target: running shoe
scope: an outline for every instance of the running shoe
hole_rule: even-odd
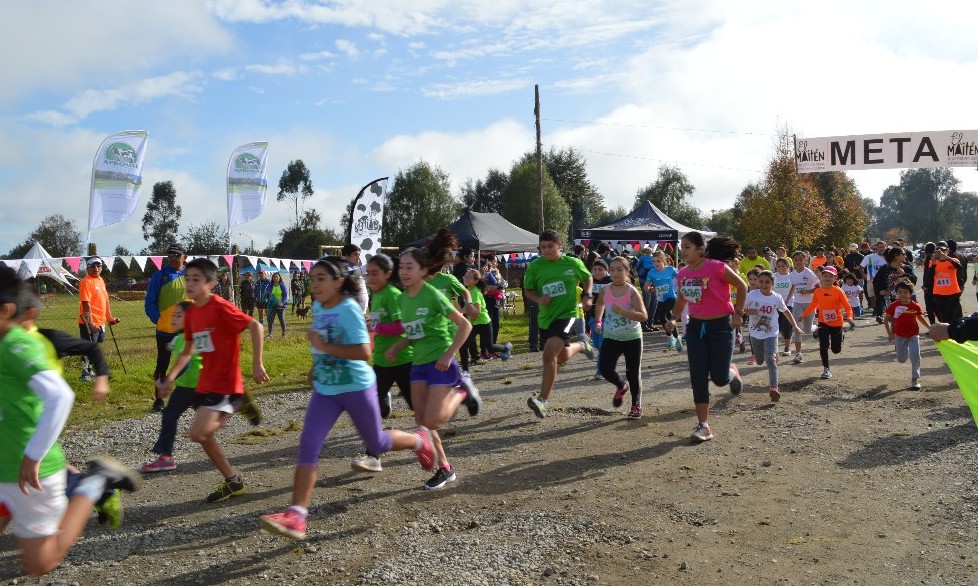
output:
[[[852,320],[850,318],[849,323],[849,327],[848,331],[852,332],[853,331],[856,329],[856,323]]]
[[[917,378],[913,378],[911,381],[910,389],[915,390],[921,390],[922,387]]]
[[[436,455],[433,446],[432,436],[430,430],[424,426],[420,426],[415,432],[420,440],[420,446],[414,450],[419,463],[424,470],[429,471],[433,469],[436,465]]]
[[[830,369],[826,367],[826,368],[823,369],[823,372],[821,376],[822,379],[828,379],[832,378],[832,374]]]
[[[751,355],[748,359],[746,364],[749,366],[754,366],[756,363],[756,359],[754,355]]]
[[[210,503],[217,503],[225,501],[232,497],[244,494],[245,490],[245,485],[240,478],[235,483],[228,480],[224,480],[218,484],[214,492],[213,492],[206,497],[206,501]]]
[[[772,386],[770,390],[769,395],[771,402],[779,402],[780,398],[780,391],[778,386]]]
[[[115,488],[108,497],[103,500],[94,507],[97,514],[97,519],[99,524],[107,524],[113,529],[117,529],[121,526],[123,519],[123,509],[121,501],[121,491]]]
[[[82,382],[93,382],[94,378],[92,371],[88,370],[83,370],[80,375],[79,380]]]
[[[590,339],[586,334],[579,335],[579,340],[582,344],[584,353],[589,359],[594,360],[595,358],[595,352]]]
[[[512,343],[507,343],[504,346],[505,350],[500,356],[501,361],[508,361],[512,354],[513,347]]]
[[[627,417],[631,419],[641,419],[643,411],[641,407],[637,405],[633,405],[628,413]]]
[[[593,376],[593,380],[602,380],[603,378],[599,371],[596,371]]]
[[[135,471],[128,468],[116,459],[106,456],[101,456],[88,462],[84,476],[101,476],[105,481],[105,490],[119,489],[131,492],[138,490],[141,484],[141,476]]]
[[[159,455],[155,460],[145,463],[140,470],[145,473],[152,473],[172,470],[176,469],[176,462],[172,457],[168,458],[163,455]]]
[[[253,426],[258,426],[262,420],[262,413],[257,403],[249,390],[245,389],[244,392],[244,401],[238,413],[247,420]]]
[[[624,395],[628,392],[629,388],[629,383],[626,381],[622,387],[618,388],[615,392],[613,396],[612,405],[616,408],[620,407],[623,403],[623,399]]]
[[[435,474],[423,486],[423,490],[438,490],[443,488],[448,484],[457,480],[457,476],[453,469],[439,468]]]
[[[152,412],[159,412],[163,410],[165,405],[163,398],[156,397],[154,401],[152,408]]]
[[[481,409],[482,403],[481,395],[470,378],[462,377],[462,386],[466,392],[466,396],[462,402],[466,407],[470,416],[472,417],[477,416]]]
[[[700,442],[704,442],[713,439],[713,435],[710,428],[709,424],[701,422],[696,426],[691,435],[691,439]]]
[[[676,338],[670,335],[669,337],[668,335],[667,348],[670,350],[675,349],[676,345]]]
[[[876,316],[876,318],[875,318],[878,324],[882,324],[884,321],[884,317],[882,316]]]
[[[732,394],[736,396],[740,395],[742,391],[743,385],[741,377],[738,368],[735,364],[731,363],[730,366],[730,370],[734,373],[729,383],[730,389]]]
[[[547,401],[534,396],[527,399],[527,404],[536,415],[539,418],[545,418],[548,410]]]
[[[381,472],[383,470],[381,462],[378,457],[368,454],[367,455],[356,457],[351,462],[351,469],[359,471],[373,473]]]
[[[300,541],[305,539],[306,535],[306,518],[295,510],[290,508],[283,512],[260,516],[259,523],[260,528],[271,533]]]
[[[803,356],[801,352],[797,352],[794,357],[792,361],[795,364],[800,364],[803,360]]]
[[[785,349],[779,354],[782,356],[791,356],[791,352],[790,349]]]
[[[380,399],[379,405],[380,409],[380,414],[381,418],[386,418],[390,417],[391,413],[391,402],[392,398],[390,392],[386,392]]]
[[[676,338],[676,345],[675,347],[678,353],[682,353],[684,350],[685,344],[684,337],[680,336]]]

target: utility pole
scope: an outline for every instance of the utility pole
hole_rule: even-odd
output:
[[[543,167],[541,137],[540,108],[540,100],[539,85],[535,84],[535,103],[534,110],[536,129],[536,148],[537,170],[537,184],[539,204],[539,232],[541,233],[545,230],[544,221],[544,207],[543,184]]]

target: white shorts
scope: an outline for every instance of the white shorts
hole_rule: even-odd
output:
[[[0,483],[0,501],[11,513],[14,534],[19,538],[32,538],[47,537],[58,533],[61,521],[68,503],[66,494],[67,470],[62,470],[54,474],[40,479],[43,490],[39,492],[30,486],[28,495],[22,493],[17,483]]]

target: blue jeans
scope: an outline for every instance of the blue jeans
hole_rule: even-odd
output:
[[[778,343],[779,336],[771,336],[771,337],[759,339],[750,336],[750,342],[752,351],[758,365],[763,365],[766,361],[769,378],[769,385],[776,388],[779,384],[778,379],[777,359]]]
[[[647,311],[648,318],[644,325],[648,328],[651,328],[653,324],[653,319],[657,309],[658,301],[656,292],[654,288],[650,291],[646,291],[643,284],[642,291],[642,299]]]
[[[196,394],[195,388],[176,386],[171,393],[167,403],[162,412],[162,422],[158,438],[152,449],[154,453],[161,455],[172,456],[179,419],[184,412],[191,408]]]
[[[281,331],[282,335],[285,336],[285,325],[284,316],[285,308],[283,305],[282,307],[268,308],[268,324],[267,335],[271,336],[273,332],[275,319],[277,317],[280,323]]]
[[[701,320],[690,316],[686,332],[686,346],[694,404],[709,403],[710,399],[709,386],[710,379],[719,387],[727,385],[730,381],[730,367],[734,343],[734,333],[729,315],[725,317],[709,320]]]

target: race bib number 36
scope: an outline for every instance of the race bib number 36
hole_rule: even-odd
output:
[[[422,320],[415,320],[415,321],[403,323],[403,327],[408,338],[414,340],[424,338],[424,325]]]
[[[210,331],[206,331],[202,332],[197,332],[193,334],[194,353],[199,353],[212,352],[215,350]]]
[[[563,296],[567,293],[564,282],[559,281],[546,284],[542,287],[542,295],[553,297]]]

